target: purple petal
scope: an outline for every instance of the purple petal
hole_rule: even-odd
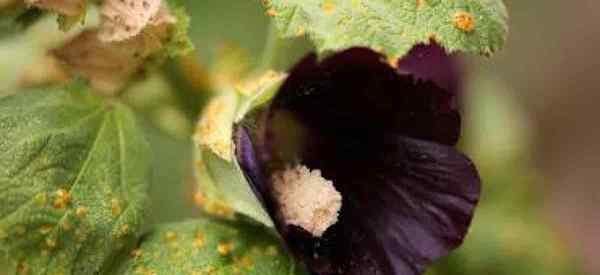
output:
[[[354,48],[335,55],[318,64],[314,56],[309,56],[296,66],[268,109],[259,117],[251,139],[244,128],[238,127],[236,142],[239,163],[272,216],[292,252],[305,262],[313,274],[320,275],[419,275],[434,260],[445,255],[460,244],[467,233],[480,192],[480,178],[470,160],[451,147],[457,142],[460,132],[460,116],[452,104],[453,95],[432,81],[416,80],[410,75],[401,75],[383,61],[381,56],[367,49]],[[333,181],[336,189],[342,194],[343,202],[338,222],[317,238],[300,228],[286,225],[279,217],[271,193],[270,176],[275,170],[298,162],[312,169],[319,169],[325,178]]]
[[[301,121],[320,129],[330,128],[333,124],[336,132],[342,130],[349,132],[378,130],[387,132],[391,131],[408,136],[453,145],[458,141],[460,134],[460,116],[453,103],[453,95],[430,81],[415,80],[412,75],[400,75],[384,61],[382,56],[368,49],[362,48],[353,48],[326,59],[319,65],[314,56],[309,56],[296,66],[282,87],[274,103],[276,108],[284,108],[298,114]]]
[[[304,163],[311,168],[321,170],[325,178],[331,179],[344,198],[340,221],[320,239],[309,238],[304,234],[286,234],[291,238],[292,248],[299,245],[309,267],[317,266],[322,272],[316,274],[390,274],[405,275],[422,274],[428,264],[460,245],[467,232],[480,192],[480,182],[476,169],[468,159],[451,147],[430,142],[402,137],[363,137],[359,148],[348,151],[351,146],[336,138],[323,141],[317,150],[321,152],[318,159],[304,159]]]
[[[259,161],[255,151],[254,145],[251,140],[247,129],[241,126],[236,126],[234,130],[235,150],[237,160],[244,172],[246,178],[250,184],[254,193],[269,213],[272,208],[268,199],[269,198],[264,196],[270,191],[265,180],[263,169]]]
[[[454,95],[461,94],[463,70],[462,65],[459,58],[456,54],[452,55],[448,55],[444,49],[435,43],[427,45],[420,45],[416,46],[403,58],[399,60],[397,64],[398,70],[401,74],[411,75],[418,79],[426,81],[432,81],[442,88]]]

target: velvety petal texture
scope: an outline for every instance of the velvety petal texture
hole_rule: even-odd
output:
[[[418,45],[413,48],[408,55],[397,62],[397,68],[400,73],[411,75],[417,79],[435,81],[436,85],[455,95],[460,95],[462,90],[462,76],[464,72],[462,64],[458,54],[447,55],[444,49],[438,45],[432,42],[432,45]]]
[[[477,171],[469,159],[453,148],[460,136],[460,116],[453,104],[453,94],[439,84],[435,77],[414,77],[409,71],[401,73],[390,67],[383,57],[369,49],[355,48],[334,55],[319,63],[314,55],[307,57],[296,66],[270,105],[258,115],[257,125],[251,129],[239,126],[236,131],[237,159],[293,253],[302,260],[314,275],[415,275],[423,273],[428,264],[460,245],[469,227],[480,192],[480,181]],[[315,237],[301,228],[285,224],[272,193],[271,175],[276,171],[298,163],[313,169],[319,169],[325,179],[331,180],[342,196],[342,206],[338,221],[320,237]]]

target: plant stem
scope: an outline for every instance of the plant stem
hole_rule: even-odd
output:
[[[278,63],[279,52],[283,45],[283,40],[279,38],[278,31],[273,20],[270,21],[268,32],[259,65],[258,64],[257,71],[259,72],[277,68]]]

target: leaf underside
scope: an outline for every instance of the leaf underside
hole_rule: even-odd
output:
[[[385,54],[391,58],[399,58],[406,54],[414,45],[436,41],[450,52],[459,51],[490,55],[502,47],[505,41],[508,30],[506,8],[501,0],[343,0],[265,0],[265,5],[268,15],[273,17],[281,34],[285,37],[308,35],[319,52],[335,51],[357,46],[369,47]]]
[[[109,265],[120,250],[136,241],[141,230],[142,214],[147,202],[146,188],[148,181],[150,154],[149,148],[131,112],[121,105],[100,100],[83,91],[45,90],[20,93],[0,100],[0,207],[0,248],[7,251],[19,270],[28,274],[98,274]]]

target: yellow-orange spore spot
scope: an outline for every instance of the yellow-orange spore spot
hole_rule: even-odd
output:
[[[119,199],[113,198],[111,201],[111,210],[113,217],[117,217],[118,216],[122,213],[122,209],[121,202]]]
[[[225,202],[219,201],[212,201],[209,203],[205,204],[204,210],[209,214],[223,218],[228,219],[233,219],[234,217],[234,213],[235,213],[232,208],[228,206]]]
[[[470,13],[463,11],[459,11],[454,14],[453,22],[455,27],[460,30],[464,32],[470,32],[474,31],[475,27],[475,17]]]
[[[266,14],[270,17],[274,17],[278,15],[277,11],[273,8],[271,8],[267,10]]]
[[[39,230],[41,234],[46,235],[48,234],[53,230],[54,226],[50,224],[45,224],[41,226]]]
[[[306,31],[304,27],[300,26],[297,30],[295,35],[298,37],[301,37],[305,35],[306,33]]]
[[[210,265],[205,268],[205,274],[210,275],[216,274],[217,269],[213,266],[210,266]]]
[[[228,255],[233,251],[234,245],[232,242],[220,242],[217,246],[217,250],[220,255],[224,256]]]
[[[419,9],[423,8],[426,3],[426,0],[416,0],[416,5],[417,9]]]
[[[203,192],[199,191],[196,191],[193,196],[194,203],[198,206],[203,208],[206,202],[206,197]]]
[[[62,209],[66,208],[69,203],[70,203],[71,199],[70,193],[67,190],[63,189],[58,189],[56,192],[56,197],[54,201],[53,202],[53,207],[57,209]]]
[[[130,228],[129,224],[123,224],[120,228],[120,234],[122,235],[126,235],[130,232]]]
[[[18,275],[25,275],[29,274],[29,267],[24,263],[19,263],[16,270]]]
[[[51,238],[47,238],[46,240],[46,244],[48,248],[52,249],[56,248],[57,244],[57,243],[56,239]]]
[[[87,215],[88,211],[89,210],[85,207],[78,207],[75,211],[75,215],[79,218],[83,218]]]
[[[195,239],[194,237],[193,247],[197,249],[203,248],[205,245],[205,237],[203,233],[199,231],[196,234]]]
[[[140,258],[143,254],[143,253],[142,249],[138,248],[139,249],[135,249],[130,252],[130,256],[135,259]]]
[[[397,68],[398,66],[398,58],[396,57],[388,57],[387,62],[389,66],[393,68]]]
[[[169,231],[165,233],[165,239],[170,242],[173,242],[177,240],[177,235],[176,233],[172,231]]]
[[[234,265],[237,267],[245,269],[250,269],[254,266],[254,262],[253,258],[247,255],[240,258],[241,257],[235,257],[234,260]]]
[[[330,2],[325,2],[327,3],[323,3],[322,8],[323,12],[328,15],[332,15],[334,12],[335,14],[336,6],[334,3]]]

